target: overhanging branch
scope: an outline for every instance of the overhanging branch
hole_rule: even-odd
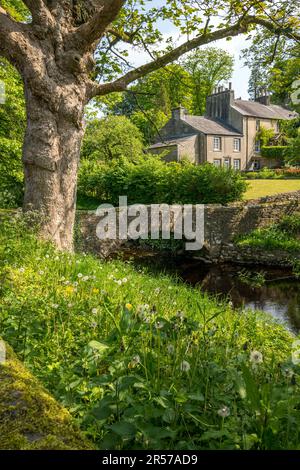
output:
[[[242,21],[238,21],[235,25],[215,31],[211,33],[205,32],[200,36],[186,42],[180,46],[158,58],[125,74],[125,75],[112,82],[104,84],[91,83],[89,95],[91,99],[96,96],[102,96],[114,92],[121,92],[126,90],[129,84],[142,77],[152,72],[173,62],[186,53],[196,48],[224,38],[236,36],[247,32],[251,26],[260,25],[277,34],[278,34],[278,26],[272,22],[258,17],[249,16],[244,17]],[[282,34],[296,41],[300,41],[300,36],[287,28],[282,28]]]

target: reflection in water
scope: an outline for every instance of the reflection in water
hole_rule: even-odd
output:
[[[151,251],[136,251],[132,250],[122,252],[122,258],[134,260],[134,264],[146,266],[157,274],[161,271],[178,275],[182,280],[202,290],[230,299],[235,307],[242,307],[267,312],[284,324],[291,330],[295,332],[300,332],[300,281],[293,278],[292,273],[286,270],[261,266],[245,267],[237,265],[209,265],[196,260],[163,256]],[[260,272],[264,273],[266,281],[261,287],[252,287],[241,280],[239,273],[245,269],[254,274]]]
[[[193,285],[199,285],[200,288],[208,292],[224,296],[228,296],[233,303],[235,307],[242,307],[265,311],[270,314],[278,320],[285,323],[288,327],[294,331],[300,331],[300,282],[292,278],[288,272],[277,269],[264,268],[260,267],[246,268],[250,272],[265,272],[266,283],[260,287],[253,287],[248,285],[241,281],[238,274],[242,268],[235,266],[214,266],[210,268],[199,263],[190,263],[192,264],[182,266],[179,270],[180,277],[187,282]]]

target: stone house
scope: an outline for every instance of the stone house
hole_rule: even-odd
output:
[[[266,166],[272,168],[279,166],[280,162],[275,160],[265,159],[261,156],[261,144],[257,137],[257,133],[261,126],[268,129],[273,128],[278,134],[280,121],[294,119],[298,114],[280,106],[270,104],[270,97],[266,95],[258,97],[255,101],[248,101],[235,98],[234,91],[229,83],[229,89],[219,88],[207,98],[205,116],[189,116],[184,108],[180,107],[172,111],[172,117],[161,130],[159,137],[149,148],[150,153],[159,154],[166,150],[165,161],[179,161],[185,157],[197,165],[208,162],[217,166],[231,167],[237,170],[253,170],[262,168]]]

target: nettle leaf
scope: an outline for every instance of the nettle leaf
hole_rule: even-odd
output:
[[[93,349],[98,351],[99,352],[104,352],[107,348],[108,350],[109,346],[103,343],[99,342],[95,340],[93,340],[88,343],[88,346]]]
[[[134,437],[136,433],[136,429],[134,425],[130,423],[126,422],[119,422],[110,426],[110,429],[115,433],[123,438],[132,438]]]

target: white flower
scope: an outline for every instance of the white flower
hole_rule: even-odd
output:
[[[167,346],[167,351],[170,355],[174,354],[175,350],[175,349],[174,345],[170,344]]]
[[[89,280],[89,276],[85,276],[81,279],[84,281],[88,281]]]
[[[230,411],[228,407],[224,405],[225,406],[223,406],[219,409],[217,413],[220,417],[225,418],[229,416],[230,415]]]
[[[73,306],[72,302],[71,304],[70,302],[67,306],[68,308],[72,308]]]
[[[73,283],[74,287],[77,287],[78,286],[78,282],[76,281]]]
[[[122,281],[123,283],[127,283],[128,281],[128,279],[127,278],[123,278]]]
[[[55,309],[56,309],[60,306],[57,304],[52,304],[52,308]]]
[[[98,313],[98,309],[97,308],[93,308],[92,310],[92,314],[97,314]]]
[[[65,281],[65,277],[62,277],[61,280],[61,282],[64,282]]]
[[[20,274],[21,273],[24,273],[25,271],[25,269],[23,267],[19,269]]]
[[[135,355],[132,359],[131,363],[132,362],[134,364],[138,364],[142,361],[141,360],[139,355]]]
[[[156,288],[154,291],[155,294],[159,294],[160,292],[160,288]]]
[[[46,253],[45,258],[49,259],[49,254],[47,254]]]
[[[82,273],[78,273],[77,277],[80,278],[84,277],[83,276]]]
[[[261,352],[257,351],[252,351],[250,354],[250,361],[255,364],[259,364],[263,362],[263,356]]]
[[[155,327],[158,329],[162,329],[164,327],[164,323],[159,321],[155,323]]]
[[[180,370],[184,372],[188,372],[190,369],[190,364],[186,361],[182,361],[180,365]]]
[[[116,280],[114,281],[117,285],[121,286],[122,284],[122,280]]]
[[[97,323],[98,322],[92,322],[91,325],[92,328],[96,328],[98,326]]]
[[[38,274],[42,276],[44,273],[44,271],[42,269],[41,272],[40,270]]]

